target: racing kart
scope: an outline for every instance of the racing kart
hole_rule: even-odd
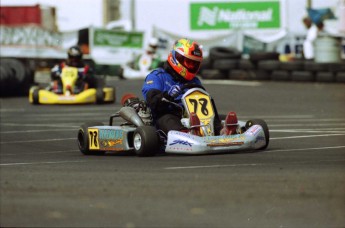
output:
[[[111,87],[99,87],[91,88],[79,91],[77,87],[78,75],[78,68],[74,67],[66,67],[62,69],[61,78],[62,89],[61,93],[56,93],[49,87],[44,89],[39,86],[34,86],[30,88],[29,93],[29,102],[33,104],[77,104],[96,103],[98,104],[115,102],[115,88]]]
[[[160,60],[160,59],[150,56],[152,55],[142,54],[138,59],[127,63],[122,65],[121,66],[119,74],[120,78],[131,80],[129,79],[144,79],[152,70],[157,68],[164,64]]]
[[[178,131],[171,131],[166,135],[152,125],[152,118],[150,110],[144,101],[132,101],[123,107],[116,113],[110,116],[109,125],[105,125],[99,122],[86,123],[81,126],[78,132],[78,147],[82,154],[87,155],[98,155],[103,154],[107,151],[134,151],[137,156],[152,156],[162,150],[166,153],[183,154],[204,154],[223,153],[247,150],[261,150],[266,149],[269,143],[269,130],[265,121],[260,119],[254,119],[246,121],[238,121],[236,132],[234,135],[216,135],[213,121],[216,114],[215,105],[210,95],[206,92],[202,86],[191,84],[182,89],[187,90],[182,97],[185,118],[180,119],[182,123],[187,129],[200,128],[200,136]],[[193,113],[194,113],[200,118],[200,126],[191,126],[188,116]],[[119,117],[125,122],[117,126],[113,126],[113,119]],[[172,104],[178,105],[172,101]]]

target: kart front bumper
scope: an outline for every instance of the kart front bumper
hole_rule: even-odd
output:
[[[39,104],[81,104],[96,103],[97,99],[96,92],[97,94],[97,90],[93,88],[84,91],[78,94],[72,95],[57,94],[53,92],[46,90],[43,89],[39,90],[38,95],[39,101],[38,99]],[[115,99],[114,88],[109,87],[109,88],[105,87],[107,88],[103,88],[104,98],[104,102],[108,103],[109,102],[114,102]],[[35,88],[31,88],[29,94],[29,103],[33,103],[34,100],[33,95],[33,91],[38,88],[37,87]]]
[[[165,152],[167,153],[182,154],[208,154],[232,152],[247,150],[255,150],[263,148],[266,144],[266,140],[264,132],[261,126],[257,125],[254,125],[242,134],[233,135],[209,136],[201,137],[182,132],[176,131],[169,131],[168,136]]]

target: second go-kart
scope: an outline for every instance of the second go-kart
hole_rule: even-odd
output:
[[[29,102],[33,104],[79,104],[96,103],[98,104],[115,102],[115,88],[111,87],[96,87],[78,91],[77,87],[78,73],[78,68],[74,67],[64,67],[61,74],[61,79],[62,89],[61,93],[56,93],[49,89],[43,89],[38,86],[34,86],[30,88],[29,95]]]
[[[95,155],[103,154],[108,151],[133,151],[139,156],[152,156],[162,150],[166,153],[185,154],[205,154],[222,153],[247,150],[259,150],[266,149],[269,143],[269,130],[265,121],[260,119],[254,119],[246,121],[238,121],[235,134],[229,135],[216,135],[213,122],[216,112],[210,96],[202,86],[192,84],[182,88],[186,91],[182,97],[185,118],[181,119],[182,124],[192,132],[194,128],[199,130],[199,134],[195,135],[187,132],[175,131],[171,131],[166,135],[152,125],[152,118],[151,113],[145,102],[138,99],[128,99],[124,106],[116,113],[110,116],[109,126],[99,122],[87,123],[81,126],[78,132],[78,145],[81,152],[85,155]],[[191,124],[189,116],[195,114],[199,117],[200,123],[196,125]],[[113,126],[114,118],[121,118],[124,122],[116,126]],[[222,124],[227,124],[223,120]]]

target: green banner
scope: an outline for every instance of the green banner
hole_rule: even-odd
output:
[[[275,29],[280,28],[281,24],[280,11],[280,1],[241,2],[216,2],[190,3],[190,22],[191,30],[211,30],[234,29],[240,28],[243,29]]]
[[[137,48],[142,49],[143,47],[143,42],[144,34],[141,32],[132,32],[120,31],[116,31],[101,29],[95,29],[94,32],[94,38],[93,40],[94,46],[112,47],[131,48]]]

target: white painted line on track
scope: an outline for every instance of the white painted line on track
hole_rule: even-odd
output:
[[[29,162],[25,163],[27,162],[19,163],[4,163],[0,164],[0,166],[10,166],[27,165],[34,165],[49,164],[53,164],[70,163],[81,163],[86,161],[55,161],[49,162],[49,161],[47,162]]]
[[[68,125],[68,123],[58,124],[29,124],[13,123],[0,123],[0,125],[5,126],[18,126],[35,127],[46,127],[63,128],[69,128],[67,127],[73,128],[77,128],[81,127],[79,126]]]
[[[162,169],[169,170],[173,170],[192,169],[213,168],[233,167],[240,167],[257,166],[261,166],[280,165],[284,165],[281,163],[246,163],[242,164],[237,164],[219,165],[214,165],[196,166],[189,166],[171,167],[166,167]],[[320,160],[316,161],[309,161],[293,162],[285,163],[290,165],[293,164],[311,164],[317,162],[344,162],[345,160]]]
[[[345,126],[345,123],[323,123],[325,124],[316,123],[310,124],[312,123],[304,123],[296,124],[292,123],[288,124],[289,123],[285,124],[272,124],[268,123],[268,126],[271,127],[298,127],[303,126],[312,127],[329,126]]]
[[[256,118],[273,119],[279,119],[277,120],[286,119],[294,119],[296,121],[295,119],[304,119],[300,121],[306,121],[306,119],[310,119],[314,120],[315,116],[311,115],[273,115],[275,116],[269,115],[261,115],[254,117]],[[241,116],[240,120],[241,119],[246,119],[253,118],[253,116]],[[342,120],[344,120],[343,118]]]
[[[328,133],[332,134],[332,133],[334,134],[341,133],[339,134],[344,133],[345,135],[345,133],[344,129],[343,131],[339,130],[340,131],[334,130],[327,130],[323,129],[317,130],[313,129],[315,130],[301,129],[297,129],[299,130],[269,130],[269,132],[274,132],[291,133],[302,133],[300,132],[307,133]]]
[[[32,133],[47,132],[63,131],[69,131],[76,130],[71,128],[69,129],[58,129],[42,130],[31,130],[15,131],[10,131],[0,132],[0,134],[12,134],[16,133],[14,134],[23,133]]]
[[[19,141],[14,141],[4,142],[0,142],[0,144],[8,144],[23,143],[30,143],[43,142],[58,141],[73,140],[77,140],[77,138],[75,137],[73,138],[65,138],[55,139],[51,139],[35,140]]]
[[[1,107],[0,112],[25,112],[26,110],[22,108],[20,109],[2,109]]]
[[[59,118],[64,117],[86,117],[90,116],[93,117],[100,116],[104,116],[105,114],[104,112],[90,113],[91,112],[83,113],[77,112],[75,113],[54,113],[36,114],[29,114],[25,116],[28,117],[55,117]]]
[[[333,146],[331,147],[321,147],[311,148],[289,149],[284,149],[272,150],[268,150],[263,153],[285,152],[294,151],[316,150],[320,150],[335,149],[340,149],[345,148],[345,146]]]
[[[292,122],[290,121],[298,122],[312,122],[316,123],[321,122],[345,122],[345,118],[339,118],[325,119],[313,117],[314,118],[298,118],[280,117],[282,118],[276,117],[278,118],[270,117],[262,117],[266,119],[264,120],[271,119],[270,121],[281,122]],[[262,118],[261,116],[260,118]]]
[[[1,156],[22,156],[29,155],[46,154],[51,154],[66,153],[75,152],[79,152],[79,150],[65,150],[63,151],[53,151],[37,152],[24,153],[16,154],[10,153],[8,154],[4,153],[6,154],[1,154]]]
[[[321,137],[337,136],[340,136],[345,135],[345,134],[325,134],[321,135],[310,135],[296,136],[280,137],[274,138],[270,138],[270,140],[275,140],[286,139],[290,139],[305,138]]]

